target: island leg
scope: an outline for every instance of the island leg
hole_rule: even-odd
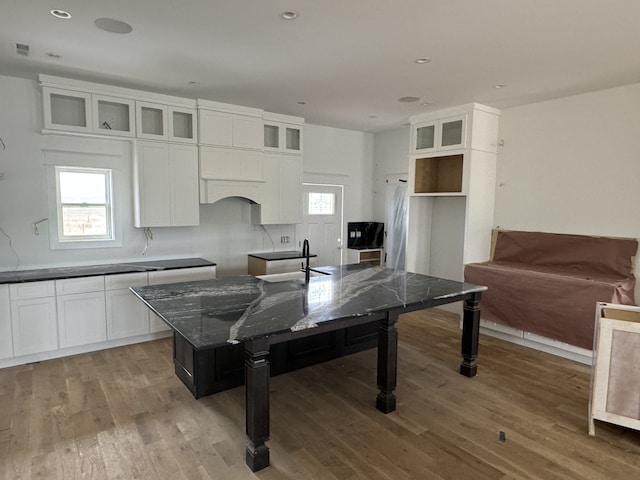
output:
[[[257,471],[269,466],[269,448],[264,444],[269,438],[269,381],[270,377],[269,354],[269,344],[267,338],[245,341],[245,389],[246,419],[246,432],[248,439],[246,450],[246,463],[253,472]]]
[[[398,317],[398,313],[394,312],[387,312],[385,318],[381,320],[378,332],[377,384],[380,391],[377,396],[376,401],[376,408],[384,413],[390,413],[396,409],[396,398],[393,392],[396,386],[397,378],[397,348],[398,342],[396,324]]]
[[[477,360],[479,337],[480,315],[480,310],[479,306],[482,293],[478,292],[473,294],[472,298],[465,300],[463,310],[462,345],[461,349],[462,357],[462,361],[460,365],[460,373],[468,377],[474,377],[477,373]]]

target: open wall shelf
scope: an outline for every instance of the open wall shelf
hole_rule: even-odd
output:
[[[413,193],[417,194],[434,193],[462,193],[463,164],[463,154],[457,155],[452,155],[424,158],[417,158],[415,162],[415,185]]]

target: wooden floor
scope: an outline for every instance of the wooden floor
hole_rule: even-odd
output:
[[[375,349],[278,377],[271,381],[271,466],[255,475],[244,464],[244,387],[196,400],[173,374],[169,339],[0,370],[0,479],[254,479],[474,479],[640,479],[640,432],[598,422],[595,439],[586,435],[590,367],[486,337],[481,338],[478,376],[470,380],[458,374],[459,331],[457,319],[439,311],[408,313],[400,319],[398,409],[387,416],[374,409],[376,357]]]

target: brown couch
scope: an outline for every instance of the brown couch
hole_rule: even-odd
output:
[[[483,293],[481,305],[482,318],[583,348],[592,350],[596,302],[606,302],[633,305],[635,281],[632,271],[632,262],[638,248],[637,240],[561,234],[498,230],[492,261],[465,265],[465,281],[488,286],[489,290]]]

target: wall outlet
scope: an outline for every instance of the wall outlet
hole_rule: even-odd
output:
[[[288,236],[281,236],[281,243],[284,244],[290,243],[290,237]]]

